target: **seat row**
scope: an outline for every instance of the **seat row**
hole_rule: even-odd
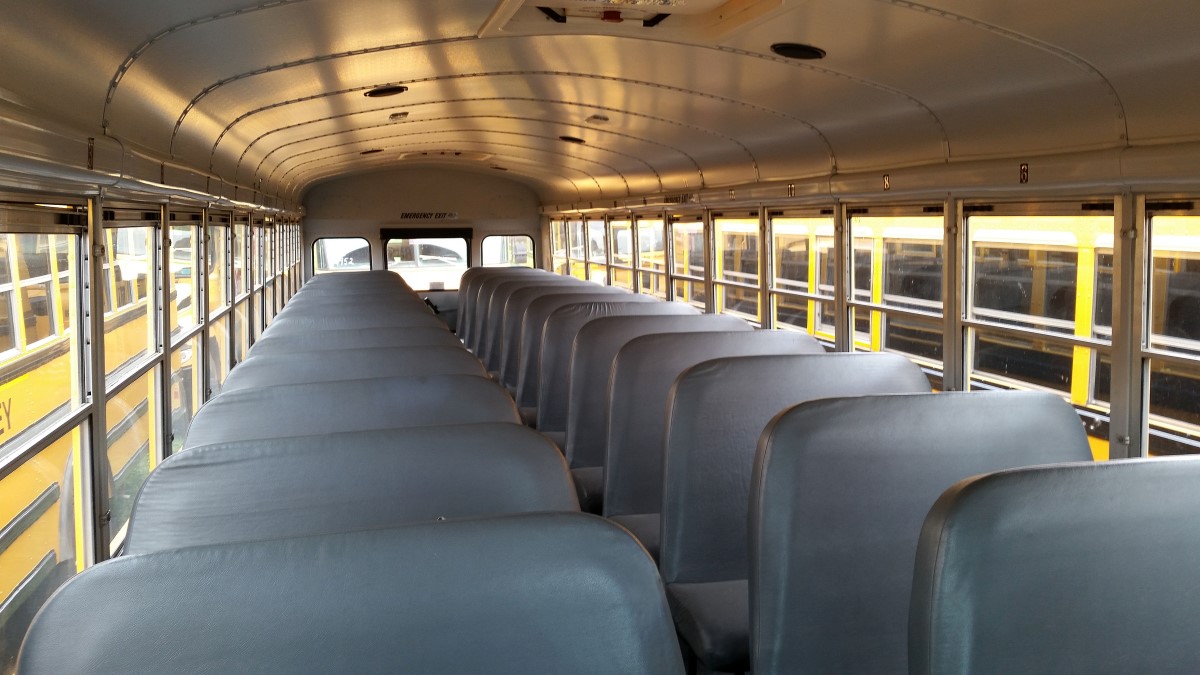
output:
[[[477,272],[462,285],[458,328],[501,369],[508,363],[549,373],[563,369],[559,355],[570,341],[566,396],[538,397],[537,414],[523,416],[540,429],[555,417],[545,409],[568,409],[560,438],[584,506],[627,527],[657,558],[679,634],[704,670],[772,672],[901,672],[911,658],[915,672],[959,672],[971,664],[960,658],[951,667],[927,665],[931,644],[951,655],[936,632],[957,631],[953,606],[962,597],[930,591],[945,562],[917,544],[939,551],[940,531],[921,524],[944,489],[982,473],[1088,475],[1094,468],[1086,435],[1073,409],[1052,393],[931,394],[926,377],[908,360],[881,354],[824,355],[806,335],[758,331],[726,316],[653,316],[656,306],[610,290],[608,297],[573,300],[589,286],[562,279],[547,282],[536,272]],[[1083,593],[1062,604],[1079,608],[1098,599]],[[1118,463],[1130,475],[1146,471],[1135,464]],[[1074,463],[1049,470],[1021,467]],[[1101,665],[1101,657],[1077,661]]]
[[[553,443],[521,423],[514,402],[440,320],[394,273],[317,276],[298,292],[192,422],[181,452],[168,458],[148,477],[135,501],[121,556],[94,566],[67,583],[35,620],[20,654],[19,672],[585,672],[680,673],[683,666],[660,579],[645,551],[619,526],[580,513],[565,462]],[[101,621],[92,609],[105,607]]]

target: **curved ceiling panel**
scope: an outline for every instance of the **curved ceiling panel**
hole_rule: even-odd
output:
[[[561,24],[522,0],[128,0],[118,3],[85,3],[80,0],[10,0],[0,23],[0,97],[91,135],[105,133],[160,160],[170,159],[236,184],[295,194],[317,179],[366,169],[434,162],[494,171],[493,164],[534,187],[546,201],[618,197],[987,158],[1198,139],[1200,44],[1192,35],[1200,6],[1173,0],[1081,0],[966,3],[956,0],[714,0],[646,27],[639,19],[647,12],[626,8],[623,24],[602,22],[598,10],[569,3]],[[820,61],[793,61],[771,53],[777,42],[811,43],[827,52]],[[394,98],[367,98],[370,87],[404,84],[410,91]]]

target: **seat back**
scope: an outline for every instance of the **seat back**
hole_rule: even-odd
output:
[[[598,318],[583,326],[576,337],[571,357],[567,400],[563,402],[567,411],[565,420],[566,444],[564,449],[571,468],[602,466],[604,459],[605,445],[591,445],[586,440],[605,433],[610,375],[618,352],[629,341],[640,336],[660,333],[753,331],[752,327],[742,319],[727,315],[702,314],[674,316],[626,316]],[[539,406],[539,428],[541,411]]]
[[[367,289],[396,288],[411,291],[407,283],[398,275],[388,270],[362,270],[364,271],[323,273],[313,276],[307,280],[301,290],[307,293],[326,292],[343,292]]]
[[[679,333],[640,336],[626,343],[619,351],[613,364],[609,383],[605,424],[594,437],[576,437],[576,451],[586,456],[602,455],[605,470],[603,512],[605,516],[661,512],[664,444],[667,421],[667,401],[673,383],[684,370],[701,362],[720,357],[766,354],[824,354],[824,348],[806,333],[758,330],[754,331]],[[594,447],[581,451],[584,445]]]
[[[332,308],[320,313],[291,316],[277,316],[262,333],[264,337],[287,333],[299,333],[332,329],[387,328],[400,329],[420,327],[436,327],[446,331],[446,324],[431,312],[418,310],[405,312],[365,312],[359,307]]]
[[[461,348],[461,342],[444,327],[431,327],[397,328],[338,329],[283,333],[259,338],[249,352],[250,356],[280,353],[349,350],[388,347],[409,347],[447,345]]]
[[[748,579],[748,512],[750,479],[759,438],[772,418],[786,408],[814,399],[880,393],[928,393],[931,387],[923,371],[906,358],[890,353],[842,353],[821,355],[782,355],[721,358],[686,369],[675,383],[669,404],[661,530],[660,567],[666,584]]]
[[[520,424],[492,423],[449,426],[384,429],[276,439],[228,442],[196,447],[169,457],[150,474],[134,501],[125,546],[127,555],[193,546],[395,526],[412,522],[518,512],[579,510],[562,454],[544,436]]]
[[[523,317],[517,359],[516,388],[516,399],[519,406],[536,406],[542,350],[546,326],[554,313],[565,306],[588,302],[617,303],[659,303],[658,299],[642,294],[573,294],[566,294],[541,296],[530,304]]]
[[[509,298],[504,308],[501,328],[502,333],[499,344],[498,369],[501,375],[501,383],[514,392],[517,386],[517,376],[525,316],[531,304],[540,298],[571,295],[580,297],[605,299],[609,297],[619,298],[636,297],[624,289],[587,284],[577,286],[572,284],[541,287],[527,287],[514,292]]]
[[[289,315],[303,311],[324,310],[334,306],[349,305],[360,307],[366,312],[373,309],[391,311],[417,310],[428,311],[427,307],[419,296],[405,289],[370,291],[359,293],[296,294],[277,315],[282,316],[285,312]]]
[[[496,286],[485,310],[477,355],[484,363],[490,372],[498,372],[501,358],[501,344],[504,332],[504,309],[513,294],[524,288],[539,288],[543,289],[553,286],[564,286],[595,289],[599,287],[572,277],[557,275],[549,275],[545,278],[525,279],[520,278],[505,280]]]
[[[660,582],[646,553],[621,528],[589,515],[560,513],[514,515],[256,542],[187,548],[114,558],[77,574],[46,604],[32,624],[19,656],[18,670],[25,675],[97,672],[185,673],[263,672],[282,673],[618,673],[679,675],[684,671]],[[96,607],[104,607],[104,619],[97,622]]]
[[[1005,471],[967,479],[951,487],[938,499],[925,520],[918,545],[909,624],[909,673],[1193,673],[1200,667],[1200,649],[1194,635],[1200,619],[1192,561],[1200,559],[1200,530],[1196,526],[1200,505],[1200,461],[1194,457],[1070,464]]]
[[[473,375],[436,375],[432,376],[392,377],[267,386],[222,393],[209,401],[196,413],[184,442],[184,449],[226,441],[289,437],[347,431],[416,426],[429,426],[491,422],[521,422],[516,408],[510,397],[490,379]]]
[[[569,374],[574,341],[580,329],[594,319],[611,316],[699,316],[698,309],[684,303],[670,302],[604,302],[573,303],[555,310],[547,320],[544,330],[537,387],[538,429],[549,429],[542,424],[553,424],[556,430],[561,432],[565,429],[567,412],[566,399],[569,393]],[[544,418],[542,408],[548,409]]]
[[[460,283],[459,296],[459,308],[458,323],[456,332],[465,344],[471,345],[472,334],[475,328],[475,322],[476,312],[479,305],[480,292],[485,283],[496,278],[524,276],[534,274],[548,274],[542,270],[529,268],[470,268],[464,276],[464,280]]]
[[[921,524],[942,490],[962,479],[981,473],[1034,464],[1090,460],[1091,454],[1084,428],[1073,408],[1056,395],[1042,392],[983,392],[873,396],[816,400],[796,406],[777,416],[763,434],[756,459],[751,492],[750,577],[752,656],[755,673],[836,672],[904,672],[907,667],[907,630],[912,571]]]
[[[310,352],[296,351],[285,353],[251,355],[232,369],[223,386],[224,391],[271,385],[387,377],[454,374],[486,376],[483,366],[475,357],[460,346],[389,347]]]

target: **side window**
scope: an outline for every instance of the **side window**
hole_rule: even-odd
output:
[[[0,239],[0,352],[5,352],[17,348],[17,341],[13,317],[12,299],[13,293],[12,277],[9,259],[10,251],[9,243],[11,235],[2,235]]]
[[[534,267],[535,260],[533,239],[526,235],[492,235],[484,238],[482,244],[482,266],[507,266]]]
[[[313,243],[313,269],[315,274],[331,272],[370,270],[370,248],[368,242],[362,238],[322,238]]]
[[[51,267],[51,252],[49,239],[46,235],[16,234],[19,264],[21,313],[24,319],[25,345],[33,345],[57,333],[52,307],[53,297]]]

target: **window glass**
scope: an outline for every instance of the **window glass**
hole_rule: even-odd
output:
[[[610,281],[611,285],[629,290],[633,290],[634,273],[631,269],[614,267],[610,269]]]
[[[235,298],[241,298],[249,291],[248,245],[247,235],[249,230],[248,216],[241,214],[235,216],[232,234],[233,285]]]
[[[685,302],[693,305],[702,310],[705,310],[707,306],[707,296],[705,285],[702,281],[694,281],[687,279],[676,279],[674,282],[674,294],[673,298],[678,301]]]
[[[703,279],[705,275],[704,240],[704,228],[702,220],[683,222],[675,222],[671,223],[672,239],[672,251],[674,272],[675,276],[683,276],[695,279]]]
[[[199,258],[199,227],[191,225],[172,225],[170,231],[170,278],[171,286],[169,294],[171,315],[170,319],[173,341],[183,334],[198,325],[197,304],[200,296],[199,289],[200,275],[195,273],[195,266]]]
[[[77,571],[76,559],[75,496],[71,470],[77,463],[81,434],[77,427],[51,443],[46,449],[27,459],[0,480],[0,530],[7,534],[5,545],[0,548],[0,606],[5,628],[0,632],[0,672],[13,673],[20,643],[37,610],[53,591]]]
[[[640,293],[653,296],[662,299],[667,299],[668,283],[666,274],[644,271],[640,271],[639,290]]]
[[[261,219],[255,219],[251,229],[250,266],[252,267],[254,283],[252,288],[257,289],[262,286],[264,280],[263,247],[263,227]]]
[[[413,290],[454,290],[459,288],[461,277],[467,268],[467,241],[459,236],[438,238],[404,239],[389,239],[386,243],[386,255],[388,269],[398,273]]]
[[[1150,219],[1150,248],[1151,262],[1148,277],[1148,331],[1151,348],[1179,357],[1176,361],[1151,355],[1149,387],[1151,422],[1150,451],[1154,454],[1200,453],[1200,215],[1155,215]]]
[[[123,369],[132,367],[157,350],[157,323],[154,319],[155,309],[152,302],[155,265],[153,255],[158,230],[156,225],[106,228],[109,255],[105,267],[110,271],[105,290],[112,308],[104,317],[105,332],[104,349],[105,370],[110,385],[116,380]]]
[[[1151,244],[1152,262],[1150,276],[1150,332],[1152,346],[1186,354],[1200,354],[1200,216],[1154,216],[1151,221]]]
[[[1092,441],[1093,453],[1098,459],[1107,457],[1108,394],[1111,377],[1111,361],[1105,350],[1069,343],[1064,337],[1110,340],[1111,329],[1097,330],[1092,321],[1111,322],[1112,253],[1114,220],[1112,215],[1010,215],[982,213],[967,218],[967,319],[972,323],[967,364],[971,388],[1045,389],[1059,393],[1079,410]]]
[[[632,267],[633,263],[632,236],[632,222],[627,219],[610,220],[609,226],[610,248],[612,264],[627,267]]]
[[[639,269],[666,272],[665,257],[665,236],[664,221],[659,218],[637,218],[638,256],[637,265]],[[661,297],[665,297],[665,290]]]
[[[234,318],[235,334],[233,342],[233,363],[239,363],[246,358],[248,352],[250,331],[249,320],[249,299],[244,299],[234,306]]]
[[[155,420],[156,390],[156,368],[133,382],[109,398],[106,407],[107,437],[107,459],[112,478],[110,501],[111,517],[110,526],[110,548],[115,551],[123,541],[133,501],[144,480],[154,466],[158,443]]]
[[[551,233],[551,261],[554,273],[562,275],[569,274],[569,263],[567,257],[567,241],[565,233],[565,223],[562,221],[553,221],[550,223]]]
[[[526,235],[491,235],[484,238],[482,244],[482,266],[504,266],[535,267],[535,261],[533,239]]]
[[[605,221],[601,219],[592,219],[587,222],[588,250],[589,261],[592,263],[598,263],[603,264],[607,262],[607,243],[608,241],[606,232]]]
[[[717,217],[713,222],[716,245],[714,257],[717,268],[714,275],[715,280],[757,285],[759,278],[759,224],[757,218],[731,218]]]
[[[230,369],[229,334],[231,314],[227,313],[209,324],[209,332],[206,355],[208,374],[208,398],[219,394]],[[238,331],[249,333],[247,328],[245,331]]]
[[[813,333],[813,328],[809,326],[810,305],[813,301],[806,298],[780,294],[773,294],[773,310],[775,314],[775,324],[777,328],[792,329]]]
[[[24,342],[28,347],[57,334],[54,307],[54,282],[51,266],[52,251],[50,237],[45,235],[21,234],[16,236],[18,273],[20,277],[20,311],[23,318]]]
[[[888,350],[901,352],[921,360],[923,366],[941,370],[942,330],[939,320],[942,312],[943,256],[944,218],[940,215],[880,215],[858,214],[850,218],[853,253],[851,269],[853,302],[918,312],[929,315],[931,320],[927,321],[860,306],[851,308],[856,347],[873,351]]]
[[[816,329],[816,334],[823,338],[834,339],[835,325],[835,307],[832,301],[835,296],[836,262],[834,241],[832,237],[817,237],[815,244],[817,248],[817,297],[828,298],[830,302],[819,302],[814,305],[815,313],[813,319]]]
[[[201,387],[202,383],[199,358],[202,336],[197,335],[172,349],[171,358],[170,400],[171,404],[171,431],[172,435],[170,449],[172,453],[178,451],[182,446],[191,422],[203,400]]]
[[[16,252],[8,245],[12,235],[0,235],[0,290],[0,354],[16,349],[19,343],[17,335],[17,327],[14,317],[13,299],[14,295],[8,261],[10,253]]]
[[[832,339],[832,315],[823,314],[815,300],[790,294],[795,293],[812,293],[818,290],[817,272],[822,269],[821,265],[832,260],[827,254],[818,258],[817,240],[832,242],[833,218],[828,216],[781,215],[772,215],[769,225],[773,244],[774,268],[771,282],[772,294],[771,308],[777,328],[803,331],[817,336],[817,317],[826,316],[822,339]],[[824,295],[832,297],[833,289],[831,285],[824,289]],[[828,280],[832,282],[832,270],[828,270]]]
[[[58,301],[57,314],[64,332],[69,330],[73,324],[74,315],[79,311],[75,306],[76,298],[72,281],[78,238],[70,235],[54,235],[52,239],[55,252],[55,269],[58,291]]]
[[[0,238],[0,249],[3,253],[0,257],[0,285],[12,284],[11,264],[8,255],[10,236],[6,235]]]
[[[263,327],[264,307],[263,289],[261,287],[252,293],[250,309],[250,333],[255,341],[260,336]],[[234,327],[240,333],[241,327]],[[242,336],[238,335],[235,340]]]
[[[1096,293],[1094,263],[1097,248],[1112,250],[1112,216],[972,216],[969,220],[972,297],[970,318],[1011,325],[1076,335],[1076,298],[1082,297],[1089,303],[1083,324],[1083,335],[1093,335],[1089,325]],[[1084,288],[1080,288],[1080,278],[1085,279]],[[1111,288],[1100,290],[1111,295]]]
[[[567,221],[568,245],[569,245],[568,256],[572,261],[581,261],[585,260],[586,252],[586,246],[585,225],[583,221],[579,220]]]
[[[580,279],[588,279],[588,271],[586,265],[587,243],[587,235],[584,222],[580,219],[566,222],[566,227],[568,248],[567,255],[569,262],[569,274]]]
[[[772,289],[802,292],[807,292],[810,288],[810,256],[815,238],[818,234],[828,237],[832,237],[833,227],[833,219],[826,217],[772,217],[771,222],[771,230],[774,241],[775,274],[772,285]]]
[[[229,228],[225,226],[217,226],[210,224],[208,230],[206,253],[208,269],[208,310],[210,316],[218,312],[229,304],[228,274],[227,253],[229,241]]]
[[[79,239],[76,235],[58,234],[0,234],[0,254],[6,261],[8,283],[0,284],[0,321],[4,322],[0,336],[0,421],[0,449],[29,429],[78,407],[83,399],[79,381],[79,353],[78,334],[66,327],[75,323],[71,315],[78,311],[72,302],[62,303],[78,295],[76,251]],[[51,251],[59,251],[57,241],[67,242],[65,262],[56,254],[52,260]]]
[[[366,240],[362,238],[322,238],[313,243],[313,261],[314,273],[319,274],[329,272],[358,271],[370,270],[370,249]]]
[[[1070,346],[1062,343],[1008,335],[995,335],[984,331],[972,330],[973,358],[972,389],[1011,388],[1020,384],[1029,384],[1066,394],[1071,391],[1073,353]]]

